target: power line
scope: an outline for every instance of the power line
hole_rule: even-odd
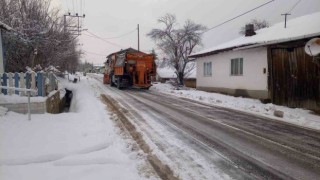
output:
[[[137,30],[136,27],[135,29],[121,35],[114,37],[105,38],[101,37],[101,38],[106,40],[109,39],[116,39],[124,37],[130,34],[131,34]]]
[[[209,30],[207,30],[202,33],[205,33],[211,30],[220,26],[229,22],[242,16],[246,14],[262,7],[276,0],[271,0],[267,2],[254,8],[243,13],[235,17],[221,23],[213,27],[208,29]]]
[[[106,40],[88,31],[85,31],[92,35],[96,38],[97,38],[109,44],[122,48],[125,48],[122,46],[117,44]]]
[[[69,9],[68,0],[65,0],[68,11],[69,11]]]
[[[80,0],[80,13],[83,14],[82,8],[82,4],[83,4],[82,0]]]
[[[75,13],[75,9],[74,6],[75,8],[74,4],[74,0],[72,0],[73,8],[73,13]]]
[[[288,13],[292,13],[290,12],[303,0],[298,0],[288,12]]]
[[[90,52],[83,50],[85,53],[96,55],[103,56],[107,56],[104,54],[102,54]]]

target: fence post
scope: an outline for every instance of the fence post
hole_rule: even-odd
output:
[[[25,74],[21,72],[20,75],[20,88],[25,88],[26,87],[25,78]],[[21,91],[20,95],[23,96],[25,95],[25,92],[23,91]]]
[[[15,83],[14,84],[16,88],[19,88],[19,73],[15,72],[14,77],[14,81]],[[15,94],[19,95],[19,91],[17,90],[15,90]]]
[[[25,76],[26,80],[25,82],[26,84],[26,88],[29,89],[30,89],[31,85],[31,73],[27,72],[26,74],[25,72]]]
[[[2,85],[2,74],[0,72],[0,86],[3,86]],[[0,95],[2,92],[2,88],[0,87]]]
[[[30,88],[35,90],[36,89],[36,85],[35,72],[31,72],[30,75],[31,73],[31,87]],[[34,92],[32,92],[31,95],[34,96],[37,94]]]
[[[9,87],[13,87],[13,73],[9,72],[11,73],[8,73],[8,81]],[[9,95],[11,95],[15,92],[14,91],[13,89],[9,89],[8,92]]]
[[[37,86],[38,90],[38,96],[42,96],[44,97],[46,96],[45,91],[45,81],[44,74],[42,72],[38,72],[37,75],[37,81],[38,85],[37,83],[38,88]]]
[[[31,92],[29,91],[27,92],[28,96],[28,120],[31,120],[31,113],[30,100],[30,96]]]
[[[49,93],[54,90],[55,86],[55,80],[52,72],[49,72],[48,76],[49,80]]]
[[[7,75],[5,72],[2,77],[3,81],[2,86],[7,86]],[[7,95],[7,89],[2,89],[2,93],[5,95]]]

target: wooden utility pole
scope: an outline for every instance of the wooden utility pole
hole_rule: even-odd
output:
[[[140,44],[139,31],[139,23],[137,26],[138,40],[138,51],[140,51]]]
[[[283,16],[284,15],[285,17],[285,23],[284,28],[286,28],[287,16],[292,14],[288,13],[285,13],[285,14],[280,14]]]

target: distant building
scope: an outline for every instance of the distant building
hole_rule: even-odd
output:
[[[5,72],[5,64],[4,55],[3,48],[2,37],[2,33],[4,30],[8,31],[12,30],[12,28],[0,21],[0,74],[1,74]]]
[[[170,67],[164,67],[160,68],[157,68],[157,73],[156,80],[162,82],[160,83],[165,83],[166,81],[173,80],[177,80],[177,76],[175,72],[175,69]],[[196,88],[196,68],[193,69],[193,70],[184,77],[184,85],[187,87]]]
[[[105,70],[105,65],[103,64],[99,65],[94,65],[91,71],[93,73],[99,73],[103,74]]]
[[[264,28],[254,32],[253,26],[246,26],[246,35],[233,40],[205,50],[192,54],[190,57],[196,58],[197,68],[197,89],[238,96],[242,96],[268,100],[276,104],[285,105],[291,107],[300,107],[320,111],[320,65],[319,61],[314,61],[313,57],[306,54],[304,50],[306,42],[313,38],[320,37],[320,12],[318,12],[293,19],[287,22],[287,27],[284,29],[284,22],[276,24],[268,28]]]

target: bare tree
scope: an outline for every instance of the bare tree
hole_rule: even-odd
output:
[[[197,46],[201,45],[201,37],[206,27],[202,25],[197,24],[190,20],[187,20],[181,29],[178,25],[175,15],[171,14],[167,14],[159,19],[157,21],[165,26],[161,29],[152,29],[147,35],[156,42],[157,46],[163,53],[167,57],[164,57],[175,70],[175,72],[178,78],[179,86],[184,84],[183,80],[185,76],[189,74],[195,67],[194,63],[189,63],[194,61],[194,59],[187,58],[194,50]]]
[[[6,69],[11,72],[20,71],[25,71],[25,66],[34,67],[39,64],[43,67],[48,67],[49,65],[58,66],[63,70],[69,69],[78,63],[80,54],[76,49],[77,42],[72,34],[64,31],[64,22],[60,10],[51,7],[51,0],[0,0],[0,20],[12,27],[15,31],[5,32],[3,37],[4,41],[4,50],[6,61]],[[72,25],[73,22],[69,21],[68,20],[67,25]]]
[[[264,20],[253,19],[249,22],[245,24],[253,24],[254,26],[254,30],[256,31],[263,28],[269,27],[269,23],[265,20]],[[241,28],[238,34],[245,35],[245,26],[244,26],[242,27]]]

